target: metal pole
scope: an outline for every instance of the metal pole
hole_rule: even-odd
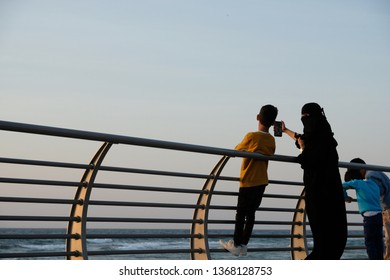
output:
[[[210,177],[206,181],[202,190],[202,192],[199,196],[197,204],[199,206],[203,206],[195,209],[194,213],[193,220],[202,220],[202,223],[192,223],[191,234],[193,236],[198,236],[196,237],[191,237],[191,243],[190,241],[191,251],[191,259],[196,260],[206,260],[211,259],[208,241],[208,213],[213,191],[219,176],[225,165],[229,159],[229,156],[224,156],[217,164],[214,168],[210,174]]]
[[[88,255],[86,243],[86,228],[88,204],[93,184],[101,164],[105,156],[112,145],[112,143],[105,142],[100,148],[93,158],[90,164],[91,168],[87,168],[81,180],[84,186],[78,187],[75,197],[75,200],[79,201],[83,201],[83,203],[73,205],[71,210],[70,217],[77,217],[81,220],[78,222],[70,221],[68,225],[68,234],[79,236],[81,237],[79,239],[67,238],[66,245],[66,250],[68,253],[72,252],[76,252],[76,254],[67,256],[68,260],[84,260],[88,259]]]
[[[297,250],[291,250],[291,258],[294,260],[301,260],[305,259],[307,255],[306,232],[306,225],[305,198],[304,200],[305,194],[305,190],[303,190],[301,195],[297,203],[296,210],[298,210],[294,213],[293,220],[293,224],[291,228],[291,249],[300,248]]]

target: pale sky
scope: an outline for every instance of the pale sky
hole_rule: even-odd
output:
[[[317,102],[323,107],[339,143],[338,151],[341,161],[347,161],[357,156],[364,158],[369,164],[389,165],[390,75],[390,2],[386,0],[329,0],[325,1],[299,0],[228,1],[224,0],[116,1],[52,1],[0,0],[0,93],[2,109],[0,115],[2,120],[110,133],[227,148],[232,148],[241,141],[246,132],[257,130],[256,115],[262,105],[271,103],[279,108],[279,117],[293,130],[301,131],[300,112],[302,105],[308,102]],[[2,132],[3,138],[0,150],[5,157],[36,157],[28,147],[16,147],[16,135]],[[284,136],[277,139],[277,154],[296,156],[298,152],[290,139]],[[50,152],[39,150],[40,159],[50,159]],[[68,161],[77,162],[79,158],[70,158],[66,150],[62,156]],[[280,174],[292,171],[271,169],[271,174]],[[122,163],[124,159],[112,157],[112,164]],[[301,172],[298,168],[297,178],[301,178]]]

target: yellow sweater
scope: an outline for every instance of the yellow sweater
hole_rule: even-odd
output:
[[[268,184],[268,174],[267,176],[268,161],[258,160],[246,158],[243,158],[240,174],[240,187],[249,187]],[[244,151],[260,153],[264,155],[274,155],[276,147],[275,142],[275,138],[271,134],[259,131],[257,132],[251,132],[247,133],[241,143],[236,146],[235,149]]]

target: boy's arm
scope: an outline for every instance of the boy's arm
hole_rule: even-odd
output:
[[[250,134],[248,134],[250,133],[246,134],[242,141],[235,147],[235,150],[248,150],[248,148],[250,140]]]
[[[342,185],[344,189],[354,189],[358,188],[358,180],[353,180],[346,182],[342,183]]]
[[[343,185],[344,198],[347,203],[351,203],[353,199],[351,198],[353,197],[348,196],[347,191],[349,189],[353,189],[353,184],[351,182],[353,181],[348,181],[350,182],[344,182]]]

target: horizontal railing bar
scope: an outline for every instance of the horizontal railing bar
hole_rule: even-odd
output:
[[[71,221],[80,222],[81,220],[80,218],[76,217],[69,217],[49,216],[18,216],[4,215],[0,215],[0,221]]]
[[[346,248],[344,249],[349,250],[366,250],[366,247],[364,246],[346,246]]]
[[[251,239],[259,239],[278,238],[299,238],[303,238],[303,236],[298,234],[256,234],[256,233],[251,235]],[[227,233],[223,234],[208,234],[208,238],[219,238],[223,237],[227,238],[231,237],[232,239],[233,237],[232,233],[229,234]]]
[[[8,178],[0,177],[0,183],[24,184],[39,185],[57,186],[78,187],[83,186],[83,183],[81,182],[58,181],[52,180],[48,180],[30,179],[12,178]]]
[[[203,209],[206,207],[202,205],[181,204],[163,203],[137,202],[117,201],[109,201],[91,200],[88,205],[105,206],[115,206],[138,207],[144,207],[167,208],[182,208],[187,209],[185,208],[196,209]],[[293,208],[279,208],[259,207],[256,211],[261,211],[284,212],[292,212],[290,213],[298,212],[302,212],[302,210]],[[236,210],[237,206],[228,206],[210,205],[208,209],[219,210]],[[1,197],[0,200],[1,202]]]
[[[364,237],[364,233],[350,233],[352,234],[348,234],[348,238],[362,238]],[[313,237],[311,233],[310,232],[305,235],[307,238],[311,238]],[[361,227],[363,224],[362,222]]]
[[[22,159],[6,158],[0,157],[0,163],[18,164],[23,165],[33,165],[37,166],[54,167],[68,168],[79,169],[92,169],[93,167],[94,166],[84,164],[68,163],[58,162],[46,161],[36,160]]]
[[[88,232],[86,236],[88,240],[89,239],[112,238],[122,239],[131,238],[146,238],[144,239],[155,238],[173,239],[182,238],[202,238],[203,236],[199,234],[161,234],[155,233],[157,234],[139,234],[127,233],[129,234],[123,233],[110,233],[106,234],[104,233],[88,234]],[[254,234],[250,237],[254,239],[259,238],[259,239],[266,238],[264,239],[273,238],[300,238],[304,237],[300,235],[284,234]],[[210,233],[206,236],[209,238],[232,237],[232,234],[216,234]]]
[[[270,225],[302,225],[302,223],[301,222],[285,221],[255,221],[255,224]],[[233,220],[208,220],[208,223],[211,224],[233,224],[236,222]]]
[[[0,239],[68,239],[66,238],[78,239],[81,237],[80,236],[76,234],[0,234]]]
[[[289,195],[273,194],[265,194],[264,193],[263,198],[271,198],[288,199],[293,199],[295,200],[301,198],[301,196],[297,195]]]
[[[364,238],[364,234],[362,233],[360,234],[350,234],[349,233],[348,238]]]
[[[124,234],[112,233],[105,234],[103,233],[98,233],[96,234],[87,234],[86,237],[88,239],[113,238],[121,239],[132,238],[147,238],[145,239],[154,238],[175,239],[180,238],[202,238],[202,235],[192,234],[136,234],[128,233],[130,234],[122,233]],[[76,234],[0,234],[0,239],[65,239],[69,238],[78,239],[81,237]],[[300,238],[303,237],[299,235],[285,234],[254,234],[250,237],[254,239],[283,238]],[[232,237],[232,234],[225,233],[227,234],[208,234],[208,238]],[[348,237],[355,238],[363,238],[365,235],[359,235],[353,236],[352,235]]]
[[[117,189],[129,190],[146,191],[170,192],[179,193],[189,193],[198,194],[202,193],[206,194],[209,192],[195,189],[170,188],[149,186],[126,185],[118,184],[94,183],[96,184],[92,185],[96,188]],[[264,194],[263,198],[264,197],[276,198],[297,199],[301,196],[293,195],[268,194]],[[213,195],[218,195],[237,196],[239,192],[221,191],[213,191]]]
[[[304,186],[303,182],[284,181],[278,180],[269,180],[269,184],[272,185],[270,184],[277,185],[281,185],[298,186]]]
[[[303,248],[279,247],[263,247],[261,248],[248,248],[247,251],[250,252],[284,252],[301,251],[302,249]],[[227,253],[226,250],[222,249],[210,249],[210,252],[215,253]]]
[[[209,192],[196,189],[190,189],[170,188],[161,187],[145,186],[127,185],[115,184],[95,183],[92,185],[96,188],[109,189],[134,190],[141,191],[149,191],[164,192],[185,193],[197,194],[206,193],[206,194]]]
[[[348,244],[345,248],[345,249],[352,250],[366,250],[366,247],[363,245],[352,245],[348,246]],[[314,248],[312,246],[308,246],[308,249],[311,250]]]
[[[129,218],[107,217],[88,217],[87,220],[89,222],[110,222],[110,223],[114,222],[135,223],[171,223],[175,224],[186,223],[203,223],[203,220],[183,219],[173,219],[151,218]],[[279,221],[255,221],[255,224],[279,225],[301,225],[301,222]],[[213,224],[233,224],[236,222],[233,220],[209,220],[208,223]],[[1,221],[1,215],[0,218]]]
[[[205,179],[212,178],[213,176],[201,174],[188,173],[178,172],[167,171],[153,170],[142,169],[130,168],[121,167],[107,166],[102,166],[98,169],[101,171],[119,172],[126,173],[144,174],[149,175],[169,176],[174,177],[179,177],[194,178]]]
[[[208,192],[194,189],[166,188],[164,187],[140,186],[130,185],[112,184],[96,183],[92,185],[96,188],[119,189],[146,191],[170,192],[181,193],[191,193],[195,194],[206,193]],[[2,177],[4,178],[0,178],[0,183],[25,184],[39,185],[56,186],[60,186],[79,187],[84,185],[84,183],[80,182],[59,181],[49,180],[28,179],[12,178],[6,178]],[[296,199],[300,198],[300,196],[285,195],[271,194],[264,194],[264,197]],[[213,194],[216,195],[222,195],[237,196],[238,192],[218,191],[214,191]]]
[[[201,205],[180,204],[159,203],[136,202],[113,201],[105,201],[91,200],[88,205],[111,206],[119,206],[140,207],[145,207],[166,208],[179,208],[200,209],[204,209],[205,207]]]
[[[293,213],[298,212],[302,212],[304,211],[300,209],[290,208],[280,208],[264,207],[260,207],[256,210],[259,211],[278,212],[289,212]],[[235,210],[238,208],[235,206],[225,206],[215,205],[211,205],[210,204],[209,209],[218,210]]]
[[[101,171],[122,172],[127,173],[145,174],[150,175],[156,175],[165,176],[180,177],[193,178],[204,179],[208,179],[213,178],[213,176],[204,174],[185,173],[181,172],[164,171],[156,170],[139,169],[133,168],[116,167],[112,166],[102,166],[98,169]],[[303,182],[293,182],[277,180],[269,180],[269,184],[289,185],[294,186],[303,186]],[[230,181],[239,181],[240,179],[239,177],[219,176],[217,180]]]
[[[132,233],[102,233],[88,234],[87,232],[86,237],[87,239],[91,239],[110,238],[124,239],[129,238],[146,238],[144,239],[155,238],[173,239],[182,238],[202,238],[203,236],[199,234],[157,234],[159,233],[154,234],[146,233],[144,234],[140,233],[136,234]]]
[[[105,255],[130,255],[149,254],[153,255],[156,254],[160,254],[183,253],[189,253],[193,252],[196,253],[200,251],[200,249],[164,249],[159,250],[123,250],[101,251],[88,251],[88,255],[92,256]],[[288,247],[284,248],[280,248],[274,247],[276,248],[249,248],[247,252],[288,252],[300,250],[300,248],[292,248]],[[216,253],[219,252],[227,252],[223,249],[210,249],[210,252]]]
[[[142,223],[172,223],[176,224],[181,223],[203,223],[203,220],[181,219],[172,219],[150,218],[129,218],[107,217],[88,217],[87,220],[89,222],[119,222]],[[67,217],[43,216],[12,216],[2,215],[0,217],[0,221],[58,221],[74,221],[79,222],[81,218]],[[275,221],[256,221],[255,224],[281,225],[301,225],[301,222]],[[234,224],[235,220],[209,220],[208,223],[213,224]],[[362,223],[348,223],[349,226],[362,226]]]
[[[78,252],[68,252],[64,251],[62,252],[41,252],[21,253],[0,253],[0,258],[27,258],[46,257],[54,257],[73,256],[78,256],[81,254]]]
[[[202,237],[201,235],[183,234],[114,234],[87,234],[86,237],[88,239],[113,238],[121,239],[132,238],[162,238],[166,239],[189,238],[193,238]],[[0,234],[0,239],[65,239],[69,238],[78,239],[81,237],[76,234]],[[253,234],[252,237],[253,239],[258,238],[281,238],[300,237],[299,235],[295,235],[283,234],[280,235],[276,234]],[[208,238],[231,237],[231,234],[208,234]]]
[[[245,157],[264,160],[270,160],[288,162],[297,162],[296,157],[278,155],[270,156],[266,156],[256,153],[213,147],[182,143],[149,139],[111,134],[77,130],[29,124],[4,121],[0,121],[0,129],[10,131],[26,133],[77,139],[94,141],[107,142],[115,144],[121,144],[156,148],[190,152],[209,154],[233,157]]]
[[[131,168],[108,166],[102,166],[98,169],[101,171],[122,172],[127,173],[134,173],[152,175],[168,176],[177,177],[195,178],[202,179],[208,179],[214,177],[207,174],[199,174],[167,171],[151,170]],[[72,168],[75,169],[91,169],[94,167],[91,165],[72,163],[57,162],[36,160],[5,158],[0,157],[0,163],[5,163],[27,165],[32,165],[50,167]],[[292,185],[297,186],[301,186],[304,184],[300,182],[292,182],[276,180],[269,180],[269,184]],[[232,181],[239,181],[239,177],[220,176],[217,180]]]
[[[203,223],[203,221],[201,220],[185,219],[172,219],[152,218],[129,218],[109,217],[87,217],[87,221],[90,222],[114,222],[135,223],[171,223],[175,224],[186,223]]]
[[[174,239],[181,238],[200,238],[203,236],[188,234],[119,234],[114,233],[110,234],[87,234],[86,237],[88,239],[113,238],[119,239],[134,238],[147,238],[145,239],[154,238]],[[81,237],[79,235],[71,234],[0,234],[0,239],[65,239],[70,238],[77,239]],[[282,239],[287,238],[299,238],[303,237],[299,235],[283,234],[254,234],[250,237],[253,239],[257,239],[280,238]],[[232,237],[232,234],[225,233],[227,234],[208,234],[208,238]],[[363,234],[358,235],[349,235],[348,238],[364,238]]]
[[[183,253],[191,253],[191,252],[195,253],[200,252],[200,250],[187,248],[189,249],[163,249],[143,250],[120,250],[100,251],[88,251],[88,255],[91,256],[116,255],[130,255],[151,254],[162,254]]]
[[[367,164],[354,163],[348,162],[344,162],[340,161],[338,164],[338,166],[343,168],[358,169],[370,170],[377,171],[390,172],[390,167],[386,166],[373,165]]]
[[[78,182],[76,183],[72,182],[60,181],[42,180],[32,179],[10,178],[0,178],[0,183],[36,184],[47,185],[75,186],[79,186],[83,183]],[[159,175],[166,175],[170,174],[170,176],[181,177],[197,178],[204,179],[212,178],[212,176],[206,175],[197,174],[183,173],[171,172],[161,171]],[[296,182],[280,181],[270,180],[269,183],[272,184],[299,186],[303,184]],[[222,176],[217,179],[222,180],[230,180],[239,181],[239,178],[231,177],[222,177]],[[78,165],[78,167],[73,167],[74,168],[89,169],[94,167],[87,165]],[[145,170],[144,174],[158,173],[153,171],[149,173]],[[94,184],[100,186],[98,187],[103,187],[104,184]],[[121,188],[124,186],[122,185],[115,185]],[[70,165],[69,164],[68,168],[72,168]],[[102,166],[101,170],[105,168]],[[57,167],[60,165],[59,163]]]
[[[205,179],[214,178],[208,174],[199,174],[167,171],[153,170],[131,168],[108,166],[102,166],[98,169],[101,171],[122,172],[127,173],[134,173],[152,175],[179,177]],[[0,157],[0,163],[20,164],[25,165],[31,165],[51,167],[73,168],[76,169],[91,169],[94,167],[91,165],[72,163],[54,162],[50,161],[32,160],[24,159],[4,158]],[[276,180],[269,180],[269,184],[292,185],[297,186],[301,186],[304,184],[300,182],[292,182]],[[239,177],[220,176],[217,180],[234,181],[240,181]]]
[[[298,199],[302,197],[299,195],[288,195],[274,194],[270,194],[266,193],[262,196],[264,197],[273,198]],[[217,195],[232,196],[237,196],[238,194],[238,192],[224,191],[213,191],[213,195]]]
[[[350,226],[363,226],[363,222],[348,222],[347,225]]]
[[[29,203],[33,203],[52,204],[72,204],[76,205],[77,204],[82,205],[84,201],[80,200],[61,199],[43,198],[31,198],[11,197],[0,197],[0,202],[10,202]]]

